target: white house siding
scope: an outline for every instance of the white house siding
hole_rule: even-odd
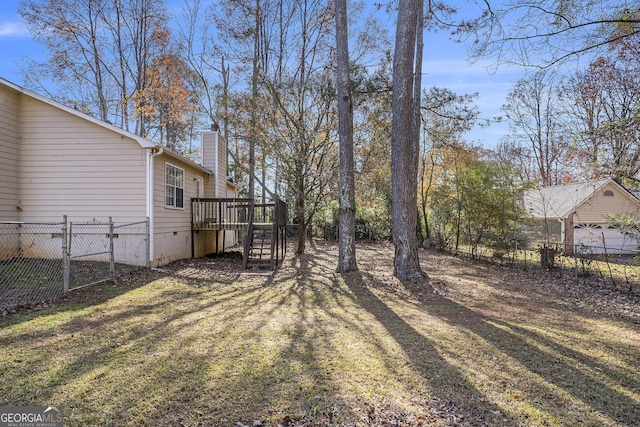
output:
[[[640,201],[635,201],[634,197],[614,184],[610,182],[592,196],[577,208],[574,214],[573,219],[574,224],[594,224],[599,225],[606,224],[605,215],[623,212],[628,212],[635,215],[640,215]],[[604,196],[604,192],[608,190],[613,191],[613,196]]]
[[[215,191],[213,197],[221,198],[232,197],[236,196],[229,194],[226,179],[227,171],[227,149],[226,140],[217,132],[208,132],[202,134],[202,159],[204,167],[212,171],[216,179]]]
[[[0,86],[0,183],[0,221],[19,221],[19,212],[18,208],[19,202],[19,180],[18,176],[19,170],[19,124],[18,113],[19,95]]]
[[[216,172],[217,181],[216,179],[219,197],[235,197],[235,194],[230,194],[227,190],[227,149],[226,140],[220,135],[216,132],[217,160],[217,174]]]
[[[19,124],[17,110],[19,99],[18,95],[4,89],[0,88],[0,208],[0,221],[19,221],[19,189],[18,184],[19,162]],[[17,225],[4,224],[0,226],[0,260],[16,257],[20,255],[20,233]]]
[[[72,223],[96,222],[106,223],[109,216],[118,224],[142,221],[151,213],[153,265],[165,264],[171,261],[191,257],[191,212],[190,199],[195,196],[195,177],[202,177],[204,197],[226,197],[226,144],[221,152],[217,145],[217,132],[207,152],[213,153],[211,168],[223,171],[217,181],[208,170],[166,151],[150,160],[148,153],[155,145],[151,142],[119,130],[57,104],[13,85],[0,79],[0,190],[0,220],[17,220],[31,222],[59,222],[65,214]],[[165,207],[165,167],[166,161],[185,170],[184,209],[172,209]],[[21,247],[23,256],[58,257],[62,244],[61,233],[43,233],[30,243],[28,252]],[[147,198],[147,166],[152,160],[154,167],[152,171],[153,178],[152,201]],[[56,247],[55,255],[37,251],[37,247]],[[204,243],[205,250],[215,245],[215,239],[207,238]],[[122,238],[114,243],[120,245],[125,243]],[[143,256],[138,264],[145,265]]]
[[[638,242],[634,239],[626,236],[617,229],[609,227],[605,215],[627,212],[636,215],[640,215],[640,201],[636,201],[633,196],[614,184],[609,182],[578,207],[573,216],[573,241],[579,251],[586,251],[592,253],[604,253],[606,248],[606,252],[610,254],[625,254],[638,248]],[[604,196],[605,191],[612,191],[614,196]]]
[[[21,220],[28,222],[58,222],[66,215],[69,222],[81,223],[88,222],[107,223],[110,216],[118,224],[141,221],[146,218],[145,190],[146,186],[146,151],[135,141],[101,126],[33,98],[22,96],[19,112],[21,130],[19,187],[20,193]],[[29,244],[22,243],[23,257],[57,258],[62,244],[61,235],[53,233],[45,233],[35,236],[29,236]],[[137,264],[144,265],[145,252],[144,235],[116,241],[116,252],[120,253],[118,246],[134,244],[140,250],[130,256],[138,255]],[[72,245],[73,249],[81,250],[83,243],[76,239]],[[97,249],[85,245],[83,253],[88,253]]]
[[[21,107],[22,141],[20,149],[21,167],[20,184],[21,192],[22,221],[45,221],[60,220],[65,213],[70,221],[85,222],[94,220],[105,222],[110,215],[115,222],[140,221],[146,217],[145,189],[146,151],[135,141],[37,100],[25,97]]]
[[[203,178],[206,197],[208,192],[206,188],[212,186],[211,177],[203,170],[166,154],[154,158],[154,202],[153,235],[154,247],[152,265],[163,265],[179,259],[190,258],[192,254],[191,233],[191,209],[190,200],[196,196],[196,187],[194,179],[198,176]],[[167,163],[184,170],[184,208],[173,208],[165,206],[165,172]]]
[[[219,149],[218,144],[218,132],[207,132],[202,134],[201,149],[202,147],[202,163],[204,167],[212,171],[214,175],[213,185],[211,189],[213,193],[211,197],[225,197],[225,192],[220,191],[219,178],[219,163],[217,162]]]

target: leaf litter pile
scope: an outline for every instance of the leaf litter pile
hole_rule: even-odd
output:
[[[403,283],[393,276],[393,246],[383,243],[360,243],[357,248],[359,272],[336,275],[337,244],[314,241],[302,257],[289,253],[275,274],[242,269],[238,251],[203,259],[180,261],[152,271],[138,271],[121,276],[117,281],[71,293],[68,297],[40,310],[13,314],[0,319],[0,405],[59,405],[64,407],[65,425],[252,426],[640,426],[640,305],[637,296],[552,271],[514,269],[421,250],[421,262],[430,279],[420,284]]]

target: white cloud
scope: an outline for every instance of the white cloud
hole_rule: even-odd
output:
[[[2,21],[0,24],[0,37],[27,37],[30,35],[26,27],[20,22]]]

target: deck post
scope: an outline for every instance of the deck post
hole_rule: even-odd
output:
[[[194,206],[198,203],[198,199],[192,199],[191,202],[191,258],[195,258],[195,246],[194,239],[195,235],[194,224],[194,215],[196,211]]]

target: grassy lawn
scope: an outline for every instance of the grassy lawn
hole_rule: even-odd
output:
[[[360,273],[336,275],[337,246],[317,241],[303,257],[289,256],[273,277],[241,272],[237,257],[195,260],[168,265],[169,272],[137,273],[122,277],[117,284],[107,283],[73,292],[70,297],[44,310],[0,319],[0,405],[62,405],[66,425],[233,426],[374,425],[481,426],[640,426],[640,310],[632,296],[612,295],[619,304],[609,305],[599,298],[586,298],[566,280],[542,271],[524,271],[421,251],[421,260],[431,279],[428,285],[402,284],[392,276],[393,247],[387,244],[363,244],[358,247]]]

